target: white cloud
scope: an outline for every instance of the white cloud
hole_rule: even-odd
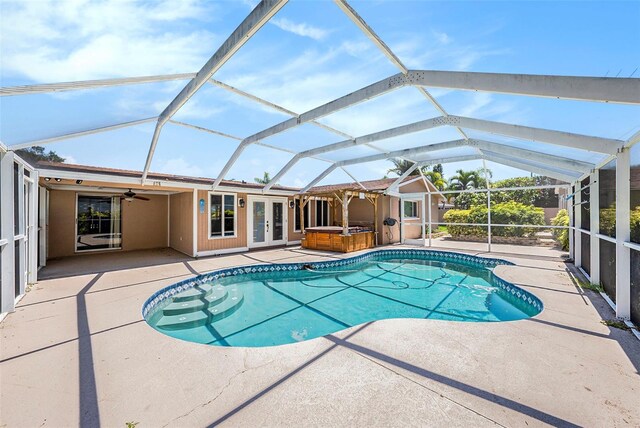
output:
[[[478,62],[488,57],[506,55],[511,52],[507,49],[498,49],[479,43],[465,43],[457,41],[447,33],[432,29],[430,37],[414,33],[409,34],[404,32],[396,35],[394,40],[390,40],[389,45],[404,62],[407,67],[413,69],[434,69],[469,70]]]
[[[276,26],[284,31],[292,33],[303,37],[307,37],[311,38],[315,40],[321,40],[326,37],[329,32],[328,31],[311,25],[306,23],[296,23],[286,18],[273,18],[270,22]]]
[[[519,108],[517,103],[511,100],[498,99],[491,93],[476,92],[465,96],[463,99],[465,103],[460,111],[460,116],[474,117],[488,119],[493,119],[503,121],[514,121],[518,122],[521,114],[526,112],[521,107]]]
[[[151,3],[114,1],[92,2],[83,0],[58,2],[54,1],[32,1],[4,3],[1,24],[3,74],[24,76],[37,82],[50,82],[195,71],[199,68],[211,52],[211,48],[219,38],[207,30],[185,31],[174,26],[184,20],[199,20],[213,14],[204,12],[210,8],[194,0],[177,2],[165,1]]]
[[[379,79],[381,75],[387,76],[395,71],[381,53],[365,54],[367,47],[360,40],[344,42],[336,46],[330,46],[325,49],[308,49],[279,61],[276,67],[264,65],[257,70],[251,66],[238,68],[238,72],[230,73],[227,68],[228,77],[226,81],[234,86],[300,113],[358,89]],[[257,55],[266,55],[256,59],[256,52],[251,53],[252,64],[261,63],[263,59],[268,65],[272,60],[272,53],[264,54],[258,51]],[[241,51],[234,61],[244,65],[246,52]],[[388,75],[383,71],[388,70]]]
[[[451,37],[446,33],[433,30],[432,33],[438,42],[444,45],[451,43],[452,41]]]
[[[60,154],[59,156],[65,159],[65,163],[70,164],[77,164],[78,162],[75,157],[71,156],[73,155]]]

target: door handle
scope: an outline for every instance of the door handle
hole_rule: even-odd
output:
[[[266,231],[269,232],[269,223],[267,220],[266,225]]]

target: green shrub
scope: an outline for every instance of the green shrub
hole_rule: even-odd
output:
[[[600,233],[613,237],[616,237],[616,209],[614,204],[612,207],[608,208],[600,209]],[[630,211],[630,217],[631,241],[636,242],[640,242],[640,205]]]
[[[492,224],[513,224],[536,225],[544,225],[544,209],[512,201],[502,203],[492,204],[491,219]],[[451,210],[444,214],[444,220],[448,223],[447,227],[450,234],[455,237],[460,235],[487,236],[487,227],[483,226],[457,226],[456,223],[475,223],[486,224],[488,221],[488,211],[486,206],[474,206],[467,210]],[[497,236],[513,236],[520,237],[533,235],[537,230],[536,228],[526,227],[507,226],[492,228],[492,235]]]
[[[561,245],[563,250],[568,251],[569,249],[569,229],[553,229],[553,234],[556,240],[558,240]],[[569,217],[567,209],[563,209],[558,212],[558,214],[551,220],[551,224],[555,226],[569,226]]]

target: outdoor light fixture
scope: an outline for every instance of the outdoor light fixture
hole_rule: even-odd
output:
[[[52,179],[50,177],[46,177],[45,176],[44,181],[48,182]]]
[[[60,178],[55,178],[56,183],[57,182],[61,182],[63,180]]]
[[[76,182],[76,184],[80,185],[81,183],[82,185],[83,180],[79,179],[77,179]]]
[[[292,209],[295,207],[295,203],[294,200],[290,200],[289,203],[289,208]]]
[[[239,198],[238,201],[238,205],[240,208],[244,208],[245,204],[245,202],[244,198]]]

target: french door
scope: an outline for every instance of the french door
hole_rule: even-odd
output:
[[[248,196],[248,213],[247,217],[248,227],[248,246],[253,248],[265,246],[282,245],[286,244],[287,240],[287,199],[255,196]]]

